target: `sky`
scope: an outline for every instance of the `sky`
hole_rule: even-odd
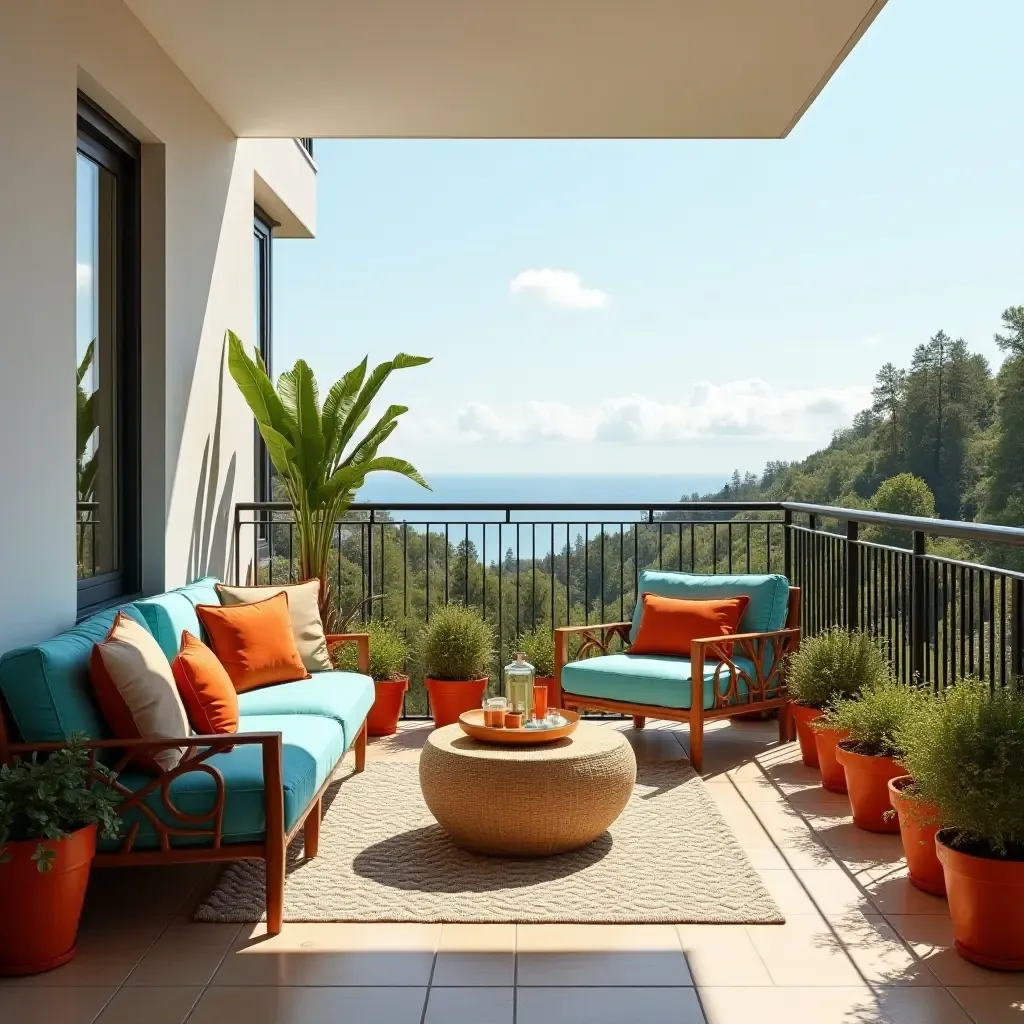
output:
[[[891,0],[786,140],[731,141],[318,141],[318,238],[274,241],[274,372],[306,358],[325,388],[366,354],[373,364],[401,351],[433,356],[432,364],[392,375],[381,398],[411,407],[386,448],[428,472],[503,473],[759,473],[768,459],[798,459],[821,447],[867,403],[875,370],[887,359],[906,366],[915,347],[941,328],[999,364],[994,338],[1003,308],[1024,302],[1024,0]]]

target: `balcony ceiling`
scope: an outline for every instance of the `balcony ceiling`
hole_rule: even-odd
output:
[[[659,137],[678,138],[785,137],[882,8],[882,0],[361,0],[124,0],[222,118],[240,136],[385,137]]]

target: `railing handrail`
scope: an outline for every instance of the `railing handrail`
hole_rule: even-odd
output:
[[[850,522],[884,526],[934,536],[968,540],[1003,543],[1015,546],[1024,546],[1024,528],[920,517],[865,510],[792,502],[780,502],[778,506],[787,511]]]
[[[449,502],[434,500],[418,502],[358,502],[349,507],[351,512],[407,511],[470,512],[604,512],[744,512],[748,511],[787,512],[922,533],[929,536],[1024,546],[1024,528],[922,517],[788,501],[713,501],[580,503],[576,502]],[[236,502],[236,512],[284,512],[292,510],[289,502]]]

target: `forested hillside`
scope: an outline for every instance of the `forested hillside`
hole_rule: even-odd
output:
[[[797,463],[770,462],[761,477],[735,474],[731,483],[709,499],[783,499],[1010,525],[1024,525],[1024,306],[1015,306],[1003,311],[1003,329],[994,337],[1007,356],[997,374],[962,338],[952,339],[942,329],[915,350],[910,366],[903,369],[887,362],[876,374],[872,406],[858,414],[849,428],[837,432],[828,447]],[[928,487],[915,486],[904,473],[924,482]]]

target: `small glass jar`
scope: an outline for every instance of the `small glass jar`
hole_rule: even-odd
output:
[[[484,717],[484,722],[485,726],[493,728],[504,728],[506,715],[508,707],[508,703],[505,697],[498,696],[485,699],[483,707]]]
[[[528,720],[532,717],[533,703],[533,692],[535,680],[535,671],[533,666],[525,660],[525,655],[518,651],[513,662],[504,668],[504,688],[510,711],[522,713],[524,720]]]

